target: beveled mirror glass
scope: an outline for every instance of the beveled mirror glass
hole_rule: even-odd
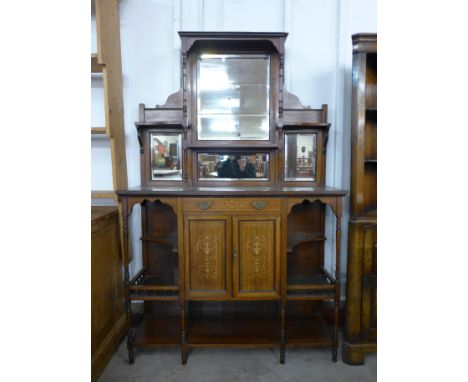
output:
[[[269,153],[259,153],[231,152],[229,153],[198,153],[197,156],[199,180],[269,180]]]
[[[151,155],[151,180],[182,180],[181,142],[181,133],[150,133]]]
[[[265,54],[203,54],[198,58],[197,67],[197,114],[198,140],[269,140],[269,102],[270,80],[270,56]]]
[[[285,181],[315,181],[316,177],[316,141],[317,133],[311,133],[301,134],[299,133],[285,133]]]

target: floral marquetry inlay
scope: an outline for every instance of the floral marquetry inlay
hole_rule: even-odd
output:
[[[218,275],[217,268],[218,270],[218,259],[217,255],[219,250],[219,246],[218,237],[213,233],[211,234],[207,234],[197,238],[196,241],[196,251],[195,255],[198,260],[197,262],[198,264],[196,268],[196,277],[202,279],[217,279]]]
[[[276,257],[278,245],[277,236],[277,227],[279,222],[276,218],[263,220],[255,217],[250,218],[246,217],[245,220],[239,220],[238,225],[239,233],[237,237],[239,248],[239,285],[238,289],[240,293],[270,293],[275,295],[277,289],[275,272],[277,268],[276,261]]]
[[[268,250],[268,239],[266,234],[255,234],[250,237],[247,240],[246,246],[249,252],[250,264],[249,272],[247,277],[250,279],[263,279],[266,274],[266,266]]]
[[[226,290],[226,235],[227,221],[224,219],[218,219],[204,218],[200,219],[195,217],[187,222],[186,229],[189,240],[188,247],[187,272],[189,272],[189,277],[188,290],[198,293],[207,293],[214,292],[218,293]]]

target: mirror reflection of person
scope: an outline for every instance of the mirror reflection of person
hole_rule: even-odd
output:
[[[244,158],[238,155],[233,158],[230,157],[224,161],[219,162],[217,167],[217,171],[218,177],[223,178],[256,178],[256,171],[255,166]]]

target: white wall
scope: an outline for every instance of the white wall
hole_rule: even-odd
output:
[[[328,104],[331,125],[327,156],[327,185],[349,189],[350,129],[351,62],[351,34],[359,32],[376,32],[376,0],[121,0],[121,36],[128,174],[129,186],[140,185],[138,143],[134,123],[138,118],[138,103],[144,103],[149,106],[164,103],[168,95],[178,90],[180,86],[180,41],[176,31],[183,30],[226,31],[284,31],[289,33],[286,45],[285,67],[286,71],[285,83],[288,90],[300,97],[303,104],[318,108],[323,104]],[[106,163],[102,155],[103,143],[93,139],[93,151],[92,188],[97,189],[112,189],[112,183],[105,184],[111,172],[110,163]],[[138,210],[135,210],[133,225],[133,249],[137,255],[131,268],[134,272],[140,267]],[[326,264],[329,269],[334,269],[331,253],[334,243],[334,219],[328,219],[327,233]],[[343,250],[342,264],[343,276],[346,270],[347,210],[348,201],[345,202],[345,217],[342,222],[343,234],[342,246]],[[100,100],[93,89],[93,109]],[[93,112],[92,117],[97,119],[99,114]]]

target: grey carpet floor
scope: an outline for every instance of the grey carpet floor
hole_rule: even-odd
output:
[[[157,349],[145,350],[137,349],[134,365],[129,365],[127,361],[126,343],[124,340],[100,377],[98,382],[131,382],[135,381],[182,382],[235,382],[239,381],[266,382],[280,381],[335,382],[364,382],[377,380],[377,355],[373,354],[367,356],[365,366],[348,366],[341,361],[341,350],[338,354],[338,363],[331,362],[331,351],[327,350],[306,348],[300,349],[286,349],[286,365],[279,365],[279,349],[192,349],[189,354],[187,365],[183,366],[180,362],[180,351],[176,349]]]

